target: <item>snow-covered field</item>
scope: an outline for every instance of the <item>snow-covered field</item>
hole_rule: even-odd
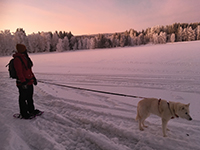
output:
[[[159,45],[148,45],[144,46],[110,49],[88,50],[59,53],[29,54],[34,63],[33,69],[38,80],[53,83],[78,87],[145,97],[152,97],[165,99],[169,101],[173,101],[185,103],[190,103],[190,114],[194,120],[190,121],[182,119],[174,119],[169,121],[168,128],[171,130],[167,132],[168,137],[162,137],[161,120],[159,117],[152,115],[146,121],[148,128],[143,131],[139,131],[138,124],[135,120],[136,112],[136,108],[139,98],[122,97],[113,95],[104,94],[69,88],[39,82],[35,89],[34,99],[36,108],[45,111],[43,115],[32,120],[25,120],[15,119],[11,116],[18,111],[18,91],[15,85],[15,81],[8,78],[7,68],[4,67],[12,57],[0,57],[0,103],[1,107],[0,112],[0,149],[3,150],[161,150],[170,150],[174,149],[179,150],[196,150],[200,149],[200,80],[200,41],[189,42]]]

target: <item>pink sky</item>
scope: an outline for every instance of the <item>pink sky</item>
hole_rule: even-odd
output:
[[[58,31],[71,31],[75,35],[106,33],[122,32],[131,29],[131,28],[140,31],[143,29],[157,25],[168,25],[172,24],[176,22],[185,23],[189,23],[200,22],[200,0],[55,0],[0,0],[0,18],[1,22],[0,25],[0,30],[8,29],[12,32],[15,32],[17,28],[23,28],[27,34],[35,33],[43,31],[47,32],[49,31],[53,32]]]

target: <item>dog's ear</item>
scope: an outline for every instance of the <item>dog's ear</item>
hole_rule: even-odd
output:
[[[185,106],[189,107],[190,105],[190,103],[189,103]]]

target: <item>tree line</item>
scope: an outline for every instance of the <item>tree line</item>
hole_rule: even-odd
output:
[[[74,50],[90,49],[105,48],[109,48],[131,46],[142,45],[150,43],[155,44],[164,44],[170,42],[176,42],[189,41],[200,40],[200,22],[198,23],[190,23],[192,24],[184,23],[175,23],[171,25],[161,26],[155,26],[139,32],[133,29],[131,29],[128,31],[118,33],[106,34],[87,35],[75,36],[70,32],[60,31],[59,32],[55,31],[54,33],[50,32],[42,32],[34,33],[27,35],[23,29],[19,28],[14,32],[12,33],[8,30],[0,31],[0,55],[4,56],[5,55],[11,55],[15,51],[15,47],[16,43],[25,44],[27,48],[28,52],[32,53],[45,52],[52,52],[56,51],[60,52]]]

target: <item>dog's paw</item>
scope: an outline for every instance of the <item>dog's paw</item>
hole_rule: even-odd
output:
[[[163,135],[163,137],[167,137],[167,135]]]
[[[141,130],[139,131],[144,131],[144,129],[142,128],[138,128]]]
[[[167,128],[167,131],[169,131],[171,130]]]

